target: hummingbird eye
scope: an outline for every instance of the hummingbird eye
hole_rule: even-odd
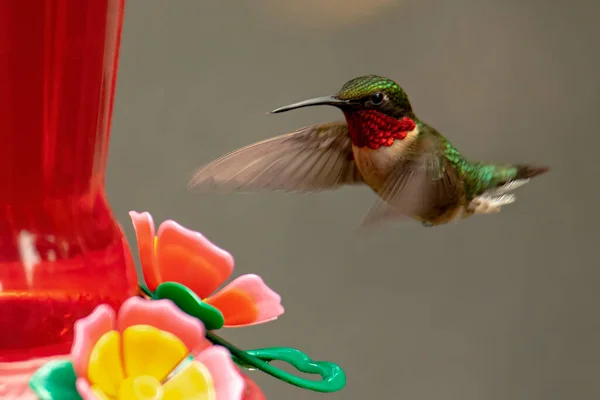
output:
[[[377,93],[372,94],[370,98],[371,103],[374,105],[379,105],[383,103],[385,97],[383,93],[379,92],[375,92]]]

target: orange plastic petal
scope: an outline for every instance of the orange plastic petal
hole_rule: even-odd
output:
[[[139,213],[135,211],[130,211],[129,214],[135,230],[139,255],[145,282],[150,291],[154,291],[162,281],[156,258],[155,245],[155,226],[151,215],[147,212]]]
[[[207,299],[206,302],[219,310],[223,315],[226,325],[247,325],[256,321],[258,317],[258,310],[252,297],[240,289],[232,289],[225,291],[221,291],[214,296]]]
[[[234,263],[233,257],[229,253],[215,245],[201,234],[183,227],[172,220],[167,220],[160,225],[158,233],[157,258],[161,276],[164,282],[171,281],[180,283],[191,289],[201,298],[205,298],[217,289],[222,283],[226,281],[233,271]]]
[[[224,317],[226,327],[241,326],[263,323],[278,318],[284,311],[281,302],[281,297],[266,285],[260,277],[254,274],[246,274],[235,279],[213,296],[204,301],[220,310]]]

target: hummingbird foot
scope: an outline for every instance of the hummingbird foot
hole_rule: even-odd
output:
[[[497,196],[491,196],[486,194],[486,195],[479,196],[472,200],[467,209],[467,212],[473,214],[492,214],[500,212],[502,206],[510,204],[514,202],[517,198],[512,194],[504,194]]]
[[[425,222],[427,221],[423,222],[422,221],[422,225],[427,228],[430,228],[436,226],[433,223],[429,222]]]

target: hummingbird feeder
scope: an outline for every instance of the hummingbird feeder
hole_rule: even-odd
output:
[[[241,369],[256,369],[297,386],[320,392],[334,392],[343,389],[346,379],[343,370],[333,362],[315,361],[297,349],[278,347],[243,351],[215,333],[230,326],[250,325],[274,320],[284,312],[278,295],[254,274],[242,275],[217,290],[233,273],[233,257],[200,234],[169,220],[162,223],[156,233],[150,214],[131,212],[144,276],[137,278],[130,247],[105,195],[105,177],[125,0],[0,0],[0,327],[0,399],[166,399],[170,398],[265,399],[263,392]],[[305,379],[269,364],[274,360],[285,361],[301,372],[321,375],[321,380]]]

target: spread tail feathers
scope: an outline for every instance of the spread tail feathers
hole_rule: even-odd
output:
[[[495,182],[493,187],[485,191],[486,194],[492,196],[498,196],[510,192],[527,183],[534,177],[544,174],[549,171],[548,167],[525,165],[520,164],[509,167],[505,167],[497,169]]]
[[[549,171],[549,167],[541,166],[521,165],[517,165],[517,171],[516,175],[515,180],[530,179],[537,176],[547,173]]]

